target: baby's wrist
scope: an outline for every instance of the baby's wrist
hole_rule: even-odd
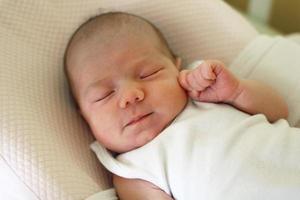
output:
[[[233,94],[224,102],[231,104],[231,105],[235,105],[238,101],[239,100],[241,95],[245,89],[245,86],[244,81],[240,80],[238,80],[238,84],[234,90]]]

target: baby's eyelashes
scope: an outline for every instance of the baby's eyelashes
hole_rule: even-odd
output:
[[[113,90],[111,91],[110,91],[106,93],[105,94],[100,96],[100,98],[98,98],[93,102],[98,102],[103,100],[111,96],[115,91]]]
[[[140,75],[140,79],[144,79],[152,76],[155,75],[163,69],[161,68],[159,69],[150,71]]]

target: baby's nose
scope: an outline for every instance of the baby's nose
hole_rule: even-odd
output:
[[[139,102],[143,100],[144,98],[144,93],[142,89],[135,86],[131,86],[124,89],[122,95],[121,93],[120,101],[119,103],[121,108],[125,108],[131,104],[131,105]]]

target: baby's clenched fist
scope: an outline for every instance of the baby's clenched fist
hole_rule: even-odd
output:
[[[195,100],[207,102],[232,102],[237,97],[240,92],[240,81],[226,68],[222,62],[213,60],[208,60],[203,62],[193,69],[189,70],[182,70],[179,75],[179,82],[183,88],[187,91],[190,97]]]

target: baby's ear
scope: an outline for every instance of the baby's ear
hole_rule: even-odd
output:
[[[175,65],[178,70],[182,69],[181,68],[182,60],[180,57],[176,57],[175,61]]]

